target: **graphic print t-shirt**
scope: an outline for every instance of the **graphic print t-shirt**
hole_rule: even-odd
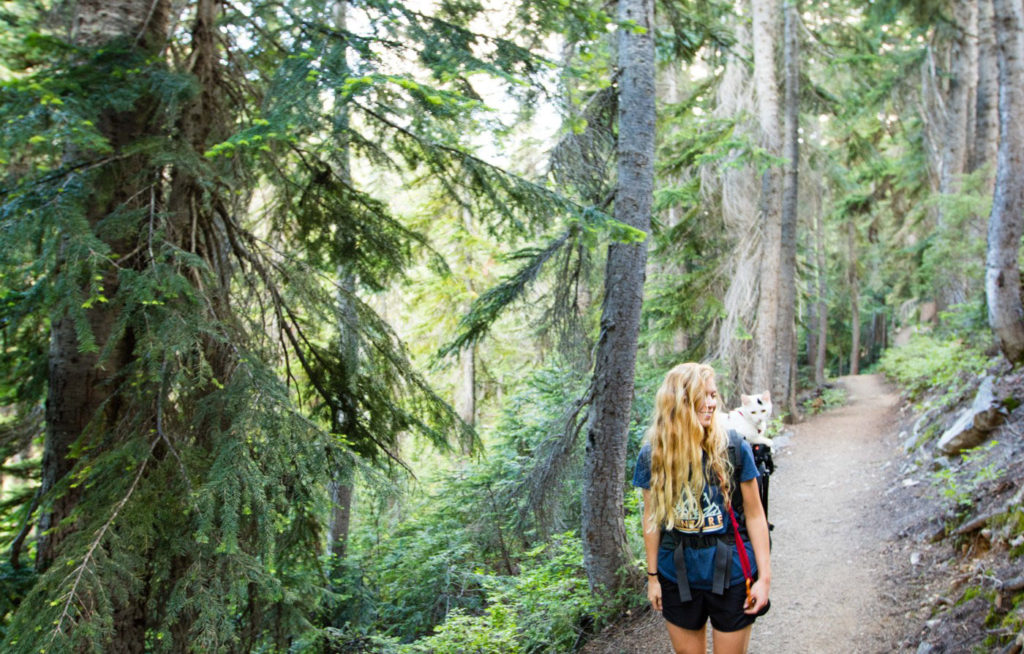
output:
[[[676,518],[676,531],[689,534],[713,535],[726,533],[731,527],[723,495],[716,482],[705,486],[698,503],[681,500],[675,508]],[[715,547],[684,549],[688,581],[691,588],[705,590],[712,589]],[[736,470],[733,478],[743,482],[757,478],[758,474],[750,445],[740,437],[741,448],[736,457]],[[639,452],[632,482],[635,488],[649,489],[651,476],[650,465],[651,448],[650,443],[645,443]],[[677,583],[672,550],[662,546],[658,553],[658,571],[666,578]],[[730,584],[743,583],[743,574],[738,552],[733,547]],[[757,571],[751,545],[744,541],[753,571]]]

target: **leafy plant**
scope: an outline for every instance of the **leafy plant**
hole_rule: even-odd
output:
[[[989,362],[983,351],[956,338],[943,339],[927,334],[916,334],[906,346],[886,350],[878,364],[883,373],[907,391],[911,399],[915,399],[932,389],[947,389],[943,399],[950,402],[962,393],[972,378],[985,371]]]
[[[486,610],[474,616],[462,610],[453,611],[435,633],[414,643],[405,651],[411,653],[460,654],[464,652],[487,654],[558,652],[573,651],[587,627],[603,619],[597,598],[590,592],[582,564],[582,545],[576,532],[565,532],[526,553],[519,575],[513,576],[491,576],[482,580],[488,594]]]
[[[842,406],[846,403],[847,395],[846,390],[839,387],[823,387],[818,395],[809,399],[804,401],[802,405],[804,412],[808,415],[812,415],[824,412],[836,407]]]
[[[955,507],[966,507],[970,506],[974,492],[983,483],[997,479],[1003,472],[994,462],[983,466],[977,467],[970,476],[958,472],[951,468],[944,468],[935,472],[933,477],[942,497],[952,502]],[[984,460],[991,449],[997,445],[999,441],[991,441],[984,445],[967,450],[963,457],[963,469],[974,468]]]

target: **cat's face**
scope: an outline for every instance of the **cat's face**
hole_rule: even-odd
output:
[[[741,395],[741,411],[756,423],[768,421],[772,411],[772,406],[769,392],[765,391],[764,393],[756,395]]]

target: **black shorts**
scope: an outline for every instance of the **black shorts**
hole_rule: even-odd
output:
[[[678,585],[659,574],[662,596],[663,618],[672,624],[687,630],[701,630],[710,618],[713,629],[722,632],[734,632],[745,628],[753,623],[757,616],[744,613],[744,605],[746,601],[746,591],[745,584],[734,584],[721,595],[714,594],[709,590],[691,589],[692,600],[684,603],[680,600]]]

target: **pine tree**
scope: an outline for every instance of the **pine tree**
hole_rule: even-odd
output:
[[[1016,118],[1024,106],[1024,13],[1018,1],[994,0],[994,19],[999,50],[999,100],[1000,134],[995,194],[989,224],[988,252],[985,283],[988,306],[989,323],[1003,353],[1010,362],[1017,363],[1024,357],[1024,313],[1020,293],[1020,272],[1018,260],[1021,236],[1024,231],[1024,182],[1021,165],[1024,154],[1024,128]]]
[[[582,531],[584,562],[592,590],[614,590],[629,582],[622,571],[629,563],[622,504],[627,435],[632,413],[634,378],[647,247],[646,242],[610,245],[605,276],[605,293],[593,375],[593,400],[587,419],[583,485]],[[654,178],[655,97],[654,38],[654,0],[619,0],[618,11],[620,26],[618,49],[619,86],[618,103],[618,175],[615,199],[615,219],[646,234],[649,230]]]
[[[11,617],[4,651],[273,651],[299,646],[313,632],[309,618],[327,595],[320,555],[330,507],[327,485],[342,469],[402,468],[397,436],[415,431],[442,447],[457,439],[470,444],[473,434],[410,365],[403,343],[362,297],[387,287],[425,241],[337,164],[334,143],[341,141],[377,173],[430,178],[452,198],[485,214],[495,230],[523,230],[559,203],[558,196],[485,163],[462,148],[459,130],[481,108],[467,80],[470,72],[487,71],[504,79],[528,80],[540,69],[538,58],[511,41],[475,35],[464,26],[479,8],[450,4],[434,17],[385,0],[366,5],[367,28],[359,34],[338,28],[319,2],[255,3],[243,10],[202,0],[178,16],[169,2],[126,2],[123,16],[99,2],[77,3],[71,42],[51,34],[27,36],[19,76],[0,87],[0,154],[4,167],[0,213],[11,237],[0,245],[6,305],[4,331],[31,360],[31,378],[19,384],[24,416],[45,401],[47,435],[38,508],[25,502],[24,530],[36,526],[38,579]],[[383,52],[418,54],[397,70]],[[12,531],[15,563],[29,541]],[[350,271],[358,286],[337,283],[338,269]],[[352,350],[336,347],[342,337],[355,344]],[[337,120],[342,104],[350,119]]]

